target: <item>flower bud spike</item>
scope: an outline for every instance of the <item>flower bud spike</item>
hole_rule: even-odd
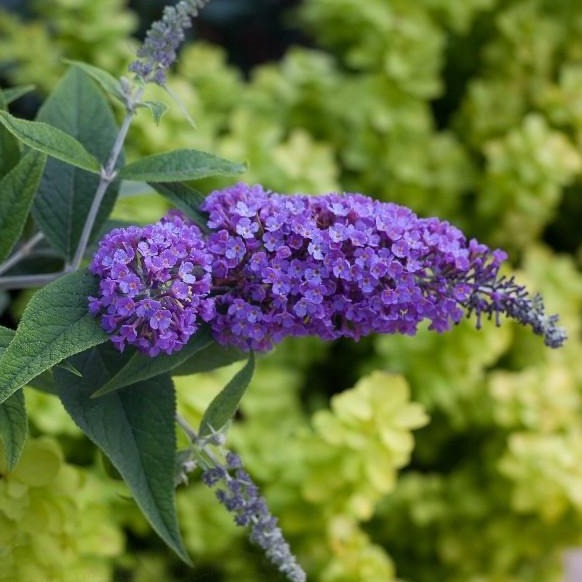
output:
[[[294,556],[280,529],[277,525],[277,521],[270,512],[264,498],[260,496],[258,488],[249,475],[243,468],[242,459],[237,455],[229,451],[226,454],[225,464],[218,464],[203,471],[202,481],[209,487],[213,488],[220,484],[223,487],[216,490],[216,496],[221,503],[230,512],[234,514],[234,520],[237,525],[250,527],[250,540],[264,550],[266,556],[287,578],[291,582],[302,582],[306,581],[306,575]]]
[[[138,51],[138,58],[130,64],[129,69],[145,82],[151,82],[164,86],[166,82],[166,72],[177,59],[177,51],[185,38],[184,31],[191,27],[193,18],[198,15],[199,10],[207,4],[209,0],[182,0],[174,6],[165,6],[161,20],[153,23],[147,32],[145,41]]]

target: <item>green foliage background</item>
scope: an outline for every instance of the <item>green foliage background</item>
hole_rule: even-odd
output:
[[[423,330],[417,337],[373,337],[359,343],[323,344],[315,340],[289,341],[258,362],[258,369],[229,440],[242,455],[313,582],[391,581],[530,582],[561,580],[562,551],[582,543],[582,361],[580,357],[582,177],[582,5],[574,0],[306,0],[294,18],[320,48],[292,48],[280,62],[257,67],[246,80],[227,63],[222,49],[197,42],[186,47],[168,85],[181,107],[161,91],[151,93],[171,105],[158,127],[143,110],[130,136],[129,157],[189,146],[250,164],[244,179],[283,192],[357,191],[412,207],[417,213],[447,218],[484,242],[508,249],[521,281],[543,292],[550,312],[559,312],[571,338],[563,350],[550,351],[520,327],[489,323],[479,332],[467,321],[443,337]],[[23,582],[33,579],[81,580],[87,572],[104,579],[248,582],[278,579],[204,487],[194,482],[179,492],[178,504],[186,542],[197,566],[193,573],[182,568],[160,544],[55,399],[27,389],[34,434],[19,469],[0,481],[0,580]],[[45,95],[65,68],[60,58],[86,60],[121,75],[137,44],[130,36],[138,21],[121,0],[47,0],[36,2],[33,18],[25,22],[0,12],[0,70],[10,83],[32,83]],[[181,411],[193,424],[236,367],[177,380]],[[117,204],[117,218],[157,220],[165,206],[155,195],[131,192]],[[182,108],[194,117],[196,129],[185,123]],[[205,191],[222,183],[205,181]],[[22,302],[9,307],[17,316]]]

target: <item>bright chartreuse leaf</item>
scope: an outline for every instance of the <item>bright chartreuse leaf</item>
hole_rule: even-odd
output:
[[[58,159],[48,159],[46,166],[32,210],[33,217],[47,238],[67,261],[73,258],[90,208],[99,184],[99,176],[68,164]],[[118,131],[113,113],[107,100],[92,80],[80,69],[73,67],[59,83],[40,109],[37,119],[65,132],[76,139],[93,155],[103,163],[108,157]],[[109,215],[117,197],[119,182],[115,181],[107,190],[91,233],[96,235]]]
[[[5,260],[20,237],[26,221],[45,166],[46,155],[34,150],[29,150],[12,170],[0,180],[0,242],[0,262]]]
[[[61,369],[54,370],[61,401],[72,418],[83,431],[105,454],[130,488],[136,502],[158,535],[186,562],[190,562],[181,540],[176,517],[174,477],[176,450],[175,419],[175,396],[173,384],[169,376],[163,375],[139,382],[96,399],[91,397],[95,383],[104,384],[114,375],[122,359],[110,344],[77,355],[71,359],[72,365],[82,373],[82,378]]]
[[[70,356],[107,341],[108,337],[100,327],[96,319],[89,314],[87,297],[97,292],[97,280],[86,271],[79,271],[62,276],[37,292],[32,298],[24,311],[14,338],[0,358],[0,404],[40,374]]]
[[[82,144],[69,134],[49,124],[37,121],[31,121],[17,118],[4,111],[0,111],[0,123],[20,141],[31,148],[72,165],[99,175],[100,167],[98,160],[85,149]]]
[[[8,470],[12,470],[17,463],[19,459],[27,437],[28,427],[26,411],[23,391],[19,390],[10,397],[10,398],[0,405],[0,440],[2,441]],[[4,327],[0,327],[0,357],[12,340],[15,334],[13,330]]]
[[[135,351],[117,372],[91,396],[100,397],[106,394],[137,382],[171,371],[175,368],[203,350],[213,342],[209,328],[203,328],[193,337],[183,349],[170,355],[161,354],[154,358],[148,356],[139,352]]]
[[[253,376],[255,360],[253,352],[250,351],[246,365],[238,372],[212,401],[206,410],[200,423],[199,434],[202,437],[211,435],[213,432],[220,431],[232,419],[245,392]]]
[[[120,169],[120,178],[128,180],[152,182],[176,182],[199,179],[217,175],[226,176],[235,175],[245,171],[245,165],[228,161],[208,153],[190,149],[181,149],[170,152],[148,156],[140,159]]]

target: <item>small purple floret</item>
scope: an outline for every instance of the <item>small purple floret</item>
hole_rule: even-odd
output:
[[[110,335],[115,346],[122,352],[128,344],[151,356],[155,356],[162,352],[170,354],[181,349],[198,329],[200,320],[208,321],[214,317],[214,299],[210,298],[212,256],[207,250],[201,231],[178,213],[173,212],[154,225],[113,230],[100,242],[98,250],[89,267],[90,271],[100,277],[99,296],[89,298],[90,313],[100,316],[102,328]]]

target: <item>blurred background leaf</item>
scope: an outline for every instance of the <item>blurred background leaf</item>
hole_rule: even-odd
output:
[[[562,551],[582,543],[582,450],[581,277],[582,5],[571,0],[419,0],[213,0],[197,20],[168,85],[197,123],[194,131],[165,93],[151,88],[147,98],[170,107],[157,127],[146,110],[138,115],[127,146],[129,160],[178,148],[194,148],[249,165],[243,179],[283,192],[355,191],[408,205],[421,215],[446,218],[487,244],[507,247],[520,281],[545,294],[549,312],[560,312],[571,339],[564,349],[550,352],[524,329],[505,322],[499,329],[490,321],[479,333],[466,321],[443,337],[424,330],[415,338],[390,336],[325,344],[313,339],[289,340],[257,362],[257,370],[230,433],[230,443],[242,456],[314,582],[375,581],[519,582],[562,581]],[[0,77],[4,85],[36,84],[36,93],[13,103],[12,112],[34,112],[63,71],[61,57],[84,60],[122,75],[140,36],[162,11],[162,1],[27,0],[14,12],[0,12]],[[127,542],[109,545],[110,553],[89,554],[110,579],[239,582],[277,579],[205,487],[194,480],[177,494],[186,545],[198,568],[186,571],[155,539],[142,518],[121,497],[113,502],[103,488],[101,506],[113,511],[108,519],[88,512],[86,524],[110,529],[110,540],[124,532]],[[46,430],[65,453],[67,471],[83,474],[89,483],[102,478],[90,447],[43,394],[26,389],[33,435]],[[180,411],[195,426],[205,408],[236,370],[235,366],[176,379]],[[29,551],[48,542],[39,530],[17,539],[30,567],[45,568],[44,577],[61,561],[83,573],[87,554]],[[155,221],[168,206],[160,196],[121,196],[114,213],[117,219]],[[18,511],[25,511],[0,485],[0,531],[14,540]],[[350,401],[349,410],[365,410],[379,393],[386,407],[376,405],[376,424],[348,418],[338,403]],[[413,432],[398,423],[424,410],[431,420]],[[203,193],[232,181],[212,178],[195,185]],[[383,439],[394,430],[402,437],[393,457]],[[13,296],[7,315],[15,318],[23,300]],[[76,502],[74,487],[60,499],[67,508]],[[18,570],[8,570],[16,582],[29,580]],[[390,381],[378,381],[378,369],[392,374]],[[42,489],[51,508],[54,494]],[[21,499],[36,498],[28,488]],[[322,494],[323,483],[334,495]]]

